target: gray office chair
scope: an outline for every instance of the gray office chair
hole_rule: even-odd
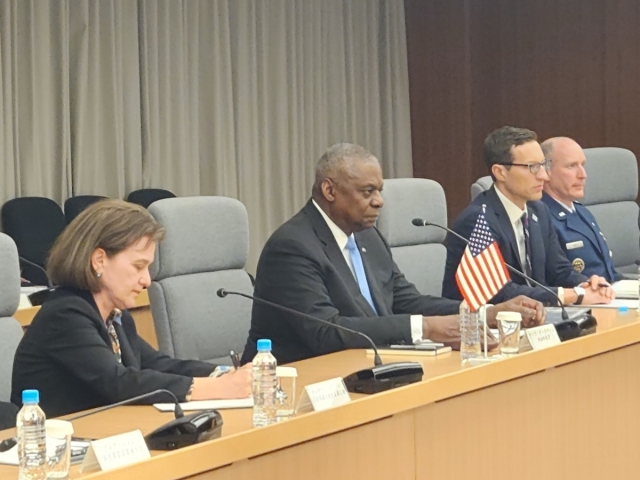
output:
[[[471,186],[471,200],[473,201],[478,195],[484,191],[488,190],[493,184],[493,180],[492,180],[491,176],[487,176],[481,177]]]
[[[251,278],[244,270],[248,252],[249,232],[247,210],[239,200],[223,197],[183,197],[160,200],[148,207],[150,212],[166,229],[166,237],[157,247],[155,260],[151,267],[152,283],[149,289],[150,304],[160,350],[176,358],[204,360],[219,364],[230,364],[229,349],[242,352],[248,334],[252,304],[250,300],[234,296],[219,298],[215,292],[221,288],[252,294],[253,288]]]
[[[17,248],[13,240],[5,234],[0,233],[0,366],[0,401],[10,402],[12,370],[15,352],[23,334],[22,327],[13,316],[18,308],[20,296],[20,272]]]
[[[585,193],[582,202],[594,215],[602,231],[613,254],[614,265],[619,272],[633,276],[637,275],[640,258],[640,230],[638,225],[639,209],[636,199],[638,194],[638,170],[636,156],[629,150],[611,147],[585,148],[587,178]]]
[[[394,260],[409,281],[413,283],[422,294],[441,295],[446,255],[446,248],[442,245],[446,232],[435,227],[417,227],[412,224],[412,219],[421,218],[447,227],[446,201],[444,191],[440,184],[432,180],[406,178],[385,180],[383,194],[385,205],[378,220],[377,227],[389,242]]]

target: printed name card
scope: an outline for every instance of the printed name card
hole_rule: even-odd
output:
[[[319,411],[342,405],[349,402],[351,400],[344,381],[341,377],[332,379],[305,386],[303,391],[296,412],[301,413],[312,411]]]
[[[536,327],[527,329],[521,342],[521,351],[534,350],[538,350],[560,344],[561,342],[554,325],[552,324],[547,324]]]
[[[98,440],[92,441],[83,461],[81,468],[81,472],[100,470],[105,471],[141,461],[150,458],[150,453],[140,430],[136,430]]]

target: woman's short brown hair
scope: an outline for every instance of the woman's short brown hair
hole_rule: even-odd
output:
[[[148,211],[141,206],[120,200],[104,200],[92,204],[70,223],[54,243],[46,264],[47,273],[54,285],[78,288],[96,293],[101,290],[100,281],[91,265],[91,256],[97,248],[103,249],[110,258],[146,237],[150,241],[159,242],[164,236],[165,230],[152,216]]]

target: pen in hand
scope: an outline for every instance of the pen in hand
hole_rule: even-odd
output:
[[[237,370],[240,368],[240,360],[238,354],[231,350],[230,353],[230,357],[232,361],[234,369]]]

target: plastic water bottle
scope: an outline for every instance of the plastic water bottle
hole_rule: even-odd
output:
[[[267,339],[261,339],[257,341],[257,348],[258,352],[252,361],[253,371],[253,398],[254,402],[253,413],[253,426],[258,427],[276,423],[277,419],[277,405],[276,401],[277,381],[276,372],[277,362],[271,351],[272,347],[271,340]]]
[[[18,444],[19,472],[19,480],[46,480],[47,475],[46,458],[46,430],[45,423],[46,417],[43,411],[39,406],[39,390],[24,390],[22,393],[22,400],[23,406],[19,412],[16,421]]]
[[[482,356],[481,339],[480,315],[476,312],[472,312],[466,302],[462,301],[459,308],[460,320],[460,338],[461,336],[460,353],[461,359],[463,366],[472,358],[476,358]]]

